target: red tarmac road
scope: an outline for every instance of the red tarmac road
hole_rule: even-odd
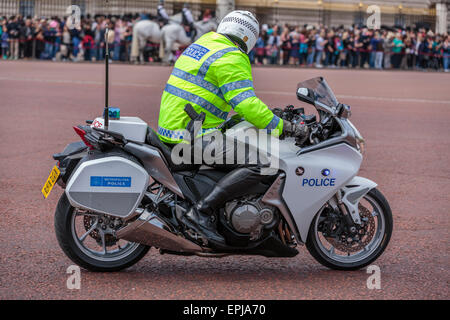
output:
[[[82,270],[81,290],[68,290],[66,268],[72,264],[59,247],[54,234],[53,217],[57,200],[63,191],[57,186],[46,201],[40,191],[54,163],[51,155],[62,150],[66,144],[78,139],[71,127],[100,115],[103,109],[103,66],[99,64],[81,64],[38,62],[0,62],[0,299],[279,299],[449,299],[450,261],[449,251],[450,173],[450,75],[440,73],[262,68],[254,68],[255,87],[258,95],[270,106],[299,105],[295,96],[296,82],[320,75],[324,75],[340,100],[352,106],[352,120],[367,140],[367,149],[360,175],[376,181],[390,203],[394,217],[394,233],[386,252],[374,263],[381,268],[381,290],[369,290],[366,286],[367,270],[348,272],[333,271],[319,265],[302,246],[297,257],[283,259],[235,256],[218,259],[161,255],[154,249],[136,265],[120,273],[93,273]],[[137,115],[154,127],[157,123],[160,96],[171,69],[167,67],[120,65],[112,64],[110,104],[120,107],[122,115]]]

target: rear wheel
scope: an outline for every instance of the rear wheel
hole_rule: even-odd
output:
[[[359,213],[362,223],[355,232],[351,233],[346,230],[342,214],[336,214],[330,209],[326,208],[318,213],[311,224],[306,244],[308,250],[315,259],[324,266],[334,269],[341,270],[354,270],[359,269],[373,262],[383,253],[389,242],[392,233],[393,225],[392,213],[389,204],[380,191],[375,188],[367,193],[361,200],[359,204]]]
[[[114,231],[121,227],[123,223],[121,219],[110,216],[78,209],[71,206],[64,192],[58,203],[55,215],[55,228],[56,236],[60,246],[66,255],[74,262],[82,267],[92,271],[118,271],[131,266],[140,260],[148,251],[151,247],[137,243],[129,242],[121,239],[117,239],[114,235]]]

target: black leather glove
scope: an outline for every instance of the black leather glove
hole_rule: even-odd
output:
[[[276,108],[272,109],[273,114],[274,114],[280,118],[281,118],[284,120],[292,121],[292,111],[294,108],[294,106],[290,105],[283,109],[279,108]]]
[[[280,118],[282,117],[283,111],[282,109],[278,108],[273,108],[272,110],[273,114]]]

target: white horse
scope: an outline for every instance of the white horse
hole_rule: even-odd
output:
[[[178,46],[179,47],[187,46],[192,43],[192,39],[187,36],[183,26],[178,23],[174,22],[166,25],[161,29],[160,46],[160,58],[166,63],[172,62],[173,58],[172,51],[176,50]],[[201,21],[194,22],[194,27],[196,30],[196,35],[194,41],[204,34],[211,31],[215,31],[217,28],[217,24],[215,19],[211,19],[205,22]]]
[[[134,24],[133,28],[133,32],[131,52],[131,61],[137,61],[138,55],[142,64],[144,61],[144,57],[143,53],[148,40],[149,41],[156,44],[160,42],[161,38],[161,31],[158,23],[150,20],[140,20]]]

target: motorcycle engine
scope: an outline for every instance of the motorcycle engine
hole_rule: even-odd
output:
[[[263,228],[271,228],[277,223],[278,219],[275,207],[264,205],[261,200],[262,197],[247,197],[245,198],[231,201],[226,203],[225,208],[225,217],[230,226],[237,232],[250,235],[250,240],[257,240],[261,235]]]

